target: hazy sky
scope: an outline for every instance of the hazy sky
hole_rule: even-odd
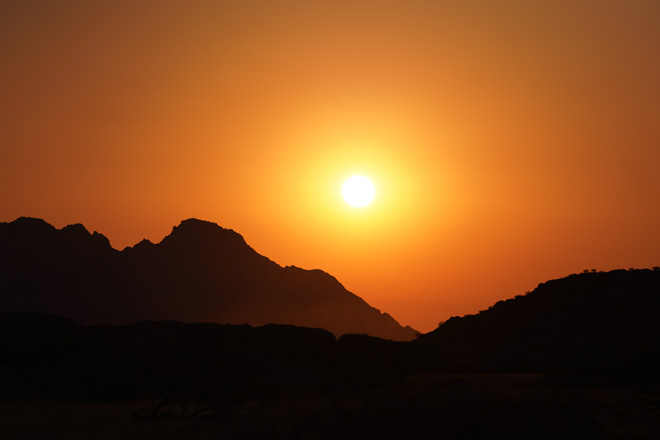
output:
[[[22,215],[40,217],[58,227],[79,222],[106,235],[118,250],[147,238],[157,243],[182,219],[198,217],[239,231],[254,249],[281,264],[324,269],[372,305],[419,330],[428,331],[450,316],[474,313],[498,301],[533,289],[539,282],[592,268],[603,270],[660,265],[660,4],[657,0],[485,1],[359,1],[219,1],[59,1],[0,0],[0,221],[11,221]],[[371,176],[377,191],[372,206],[353,209],[341,200],[341,183],[353,173]]]

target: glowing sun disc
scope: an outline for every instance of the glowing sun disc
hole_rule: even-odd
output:
[[[353,176],[346,180],[342,189],[342,194],[345,202],[354,207],[363,207],[369,204],[372,200],[375,193],[375,189],[371,181],[367,178],[363,176]]]

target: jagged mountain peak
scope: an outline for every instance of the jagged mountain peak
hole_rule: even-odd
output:
[[[202,220],[195,218],[190,218],[181,221],[179,225],[174,227],[170,235],[189,234],[223,234],[243,237],[232,229],[224,228],[216,223],[210,221]]]
[[[20,231],[23,233],[39,234],[48,233],[57,230],[56,228],[42,219],[22,216],[11,222],[0,223],[5,228],[10,228],[14,231]]]
[[[76,223],[74,224],[70,224],[61,229],[64,231],[75,234],[84,235],[91,235],[87,229],[86,230],[85,226],[80,223]]]
[[[231,229],[224,228],[213,222],[192,218],[181,221],[178,226],[173,227],[171,233],[163,239],[162,243],[174,242],[201,243],[207,243],[212,245],[223,244],[227,245],[231,244],[239,246],[243,245],[248,246],[242,235]]]
[[[81,223],[71,224],[59,229],[41,219],[28,217],[20,217],[14,221],[6,223],[0,223],[0,262],[13,262],[34,260],[49,261],[58,264],[70,259],[87,259],[91,254],[106,255],[115,252],[107,238],[98,232],[91,234]]]

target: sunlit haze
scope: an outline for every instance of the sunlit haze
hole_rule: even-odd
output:
[[[347,289],[404,324],[426,333],[451,316],[479,312],[495,302],[533,289],[540,282],[593,268],[601,270],[660,265],[660,2],[637,0],[567,1],[304,1],[25,1],[0,1],[0,222],[23,216],[39,217],[58,227],[77,222],[106,235],[117,250],[146,238],[158,243],[183,219],[198,217],[238,231],[255,250],[282,265],[321,269],[335,276]],[[342,198],[343,182],[355,175],[368,176],[377,191],[372,203],[357,210]]]

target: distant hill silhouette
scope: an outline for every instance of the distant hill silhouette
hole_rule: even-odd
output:
[[[0,422],[3,439],[72,438],[302,438],[359,438],[470,439],[500,438],[513,439],[656,438],[660,428],[657,380],[638,380],[639,370],[649,359],[636,356],[634,367],[611,379],[594,370],[585,380],[583,374],[491,373],[467,374],[471,369],[450,371],[454,357],[465,353],[464,347],[453,346],[454,351],[443,351],[445,363],[433,362],[439,347],[436,343],[391,341],[363,335],[344,335],[338,339],[326,330],[269,324],[261,327],[166,321],[150,321],[118,326],[99,325],[85,326],[64,318],[36,313],[0,313]],[[493,367],[483,363],[473,370],[487,370]],[[501,351],[504,360],[512,354],[510,350]],[[477,342],[473,349],[482,349],[485,344]]]
[[[160,387],[173,387],[172,379],[184,381],[174,385],[187,393],[193,392],[199,396],[212,391],[219,396],[229,388],[247,396],[253,393],[264,393],[277,386],[292,387],[316,382],[329,367],[328,360],[336,349],[337,341],[331,333],[322,329],[270,324],[259,327],[244,325],[222,325],[211,323],[184,323],[173,321],[146,321],[120,326],[97,325],[85,327],[69,319],[41,313],[0,313],[0,365],[7,374],[0,378],[0,401],[7,399],[44,397],[62,399],[102,399],[162,397],[163,391]]]
[[[113,249],[106,238],[95,231],[92,235],[80,224],[66,226],[59,230],[40,219],[22,217],[12,222],[0,224],[0,312],[43,312],[71,318],[83,324],[123,324],[145,320],[168,320],[260,325],[272,323],[324,328],[338,336],[347,333],[362,333],[393,340],[412,340],[417,334],[412,328],[400,326],[391,316],[372,307],[363,300],[345,289],[334,277],[320,270],[304,270],[294,266],[282,267],[254,251],[239,234],[210,222],[193,219],[185,220],[157,245],[146,240],[120,251]]]
[[[617,376],[644,375],[655,377],[660,369],[660,270],[617,270],[609,272],[588,272],[542,283],[533,291],[505,301],[500,301],[490,308],[475,315],[451,318],[431,332],[418,338],[417,342],[431,347],[436,356],[436,365],[444,371],[571,372],[593,372]]]

